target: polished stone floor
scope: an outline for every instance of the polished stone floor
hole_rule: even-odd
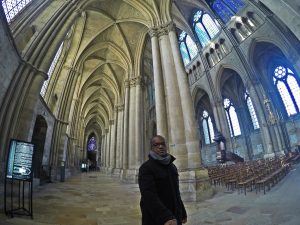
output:
[[[33,210],[34,218],[18,217],[10,218],[4,215],[2,207],[0,217],[0,225],[140,225],[139,192],[137,185],[129,184],[123,184],[107,175],[97,172],[91,172],[89,173],[84,173],[68,179],[64,182],[50,183],[39,187],[34,191],[33,200]],[[274,187],[264,195],[263,193],[247,192],[247,195],[240,194],[236,191],[228,191],[223,187],[217,187],[218,193],[212,198],[202,202],[185,202],[188,214],[188,221],[187,225],[300,225],[300,163],[291,170],[289,174]]]

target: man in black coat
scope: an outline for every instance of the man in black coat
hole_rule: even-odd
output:
[[[173,156],[167,153],[166,141],[164,137],[157,135],[151,139],[151,150],[149,156],[149,160],[142,164],[139,170],[139,174],[138,181],[141,194],[141,199],[140,204],[142,215],[142,225],[181,225],[187,221],[187,216],[185,208],[181,199],[179,188],[178,172],[176,166],[172,163],[175,159]]]

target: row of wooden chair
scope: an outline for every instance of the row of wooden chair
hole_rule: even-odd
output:
[[[208,167],[208,174],[212,185],[224,185],[229,191],[229,189],[233,190],[238,189],[238,193],[244,192],[245,196],[248,189],[253,190],[255,187],[256,193],[262,189],[265,195],[267,187],[269,191],[272,185],[273,186],[279,182],[289,171],[291,167],[291,161],[300,154],[297,155],[289,156],[283,156],[265,159],[244,162],[231,165],[223,165],[223,164],[216,166]]]

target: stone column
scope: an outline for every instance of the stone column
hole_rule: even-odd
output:
[[[105,150],[104,152],[105,146],[105,136],[103,133],[101,137],[102,137],[101,145],[100,154],[101,160],[100,158],[101,162],[101,167],[104,168],[105,166]]]
[[[15,129],[17,133],[16,136],[18,139],[31,141],[35,120],[36,119],[32,117],[35,115],[34,110],[39,97],[39,93],[43,84],[43,83],[47,78],[47,74],[43,72],[38,70],[31,65],[27,63],[24,63],[28,68],[30,70],[27,80],[28,83],[30,80],[30,85],[27,90],[26,97],[26,98],[22,104],[22,109],[20,118],[18,118],[17,129]],[[28,85],[24,84],[22,85],[26,86],[21,88],[24,88]],[[21,96],[22,98],[25,96]]]
[[[122,165],[123,170],[126,170],[128,167],[128,135],[129,113],[129,81],[125,81],[125,96],[124,111],[123,124],[124,122],[123,137],[123,154],[122,161],[123,167]]]
[[[115,153],[115,140],[116,124],[116,111],[115,114],[115,120],[110,120],[110,128],[111,126],[110,134],[111,132],[110,139],[110,168],[112,171],[115,167],[115,159],[116,161],[115,156],[116,156]]]
[[[105,131],[106,133],[105,137],[106,135],[105,140],[105,168],[108,169],[109,167],[109,157],[110,155],[109,150],[110,142],[109,144],[110,137],[109,128],[106,128]]]
[[[123,136],[123,117],[124,105],[118,105],[117,108],[118,112],[117,121],[117,134],[116,145],[116,168],[120,169],[122,166],[122,162],[123,156],[122,152]]]
[[[163,74],[164,78],[166,103],[168,115],[168,136],[169,146],[171,154],[174,154],[177,159],[175,162],[180,169],[184,169],[188,167],[188,163],[187,150],[185,142],[185,137],[183,117],[182,108],[180,101],[179,89],[177,80],[176,76],[176,72],[172,52],[170,41],[168,34],[169,32],[168,27],[163,27],[159,33],[159,40],[160,48],[162,63]]]
[[[200,153],[200,148],[198,139],[199,135],[197,133],[197,125],[194,107],[193,106],[192,99],[188,83],[188,81],[184,66],[182,61],[177,38],[175,31],[175,27],[171,24],[171,28],[169,34],[170,41],[174,60],[177,80],[178,85],[179,89],[180,99],[181,105],[184,110],[183,117],[185,137],[186,139],[186,145],[188,153],[188,168],[195,168],[201,166]]]
[[[157,30],[155,29],[151,29],[149,33],[151,37],[152,52],[153,64],[154,88],[155,86],[155,106],[156,114],[157,130],[157,134],[161,135],[165,137],[168,137],[168,128],[167,124],[166,107],[164,92],[164,86],[162,70],[161,59],[161,55],[159,47],[158,34]]]
[[[142,101],[142,79],[139,75],[136,80],[136,88],[135,86],[136,92],[136,116],[135,124],[136,128],[136,132],[135,143],[136,141],[135,148],[136,152],[135,156],[136,164],[135,168],[138,169],[140,166],[142,162],[142,157],[141,159],[143,148],[143,128],[142,109],[143,106]]]
[[[136,122],[137,118],[136,111],[136,83],[135,79],[131,79],[130,82],[130,93],[129,112],[129,131],[128,135],[129,139],[128,148],[128,153],[129,166],[128,164],[129,169],[135,169],[136,167],[136,150],[137,152],[136,145],[136,141],[137,137],[136,130]]]
[[[258,94],[255,90],[256,89],[255,86],[257,86],[257,89],[259,89],[258,84],[257,85],[253,86],[254,85],[247,85],[247,89],[251,98],[253,104],[256,111],[262,135],[262,140],[264,147],[264,152],[266,155],[266,156],[273,153],[274,152],[273,148],[274,149],[271,137],[271,134],[268,126],[268,122],[266,118],[266,116],[263,109],[265,107],[264,105],[260,103],[260,100]],[[262,101],[264,100],[262,99],[261,99]]]
[[[223,135],[226,138],[230,138],[230,133],[229,126],[227,120],[226,113],[224,107],[223,99],[221,98],[219,98],[215,103],[216,110],[218,115],[214,118],[217,119],[218,119],[219,125],[221,130],[220,131]]]

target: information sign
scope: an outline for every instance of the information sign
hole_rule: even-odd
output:
[[[28,180],[32,179],[32,159],[33,157],[34,145],[31,143],[26,142],[13,139],[12,138],[10,145],[8,162],[7,167],[7,173],[6,177],[21,180]]]

